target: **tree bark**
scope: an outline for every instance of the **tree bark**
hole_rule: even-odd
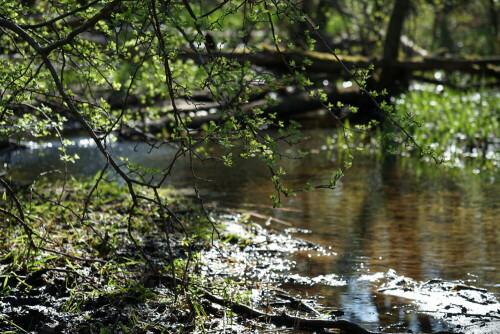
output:
[[[492,37],[492,50],[494,54],[496,54],[500,52],[500,42],[499,29],[498,14],[496,9],[495,0],[489,0],[489,12],[491,24],[493,32]]]
[[[385,39],[383,55],[383,59],[388,61],[392,61],[397,60],[402,32],[403,25],[410,7],[411,0],[396,0],[391,16]]]
[[[408,83],[406,71],[397,70],[393,65],[397,63],[403,26],[411,4],[411,0],[396,0],[394,6],[389,23],[385,39],[384,46],[382,64],[382,71],[380,75],[380,78],[375,88],[379,90],[382,89],[386,89],[390,95],[396,94],[407,89]]]

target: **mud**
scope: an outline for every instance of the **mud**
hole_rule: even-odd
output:
[[[204,331],[212,333],[297,332],[290,329],[279,329],[228,311],[219,305],[200,298],[195,287],[202,287],[215,295],[275,314],[285,312],[310,318],[337,319],[344,315],[344,311],[328,309],[328,316],[317,298],[309,299],[293,296],[285,289],[279,287],[290,283],[307,286],[317,285],[344,286],[346,281],[334,274],[307,277],[292,273],[296,264],[290,255],[295,252],[304,252],[316,256],[336,256],[326,249],[294,237],[287,233],[265,229],[254,223],[240,223],[240,217],[227,215],[218,217],[222,227],[221,237],[210,244],[202,244],[190,249],[184,246],[180,239],[173,238],[170,243],[174,256],[186,260],[189,250],[197,250],[198,258],[190,260],[190,288],[175,294],[170,279],[158,273],[170,264],[166,241],[158,236],[145,237],[139,250],[130,243],[115,251],[101,262],[81,262],[76,266],[60,258],[36,270],[7,273],[8,264],[0,264],[3,275],[3,293],[0,297],[0,331],[19,333],[156,333]],[[360,279],[372,282],[381,293],[399,297],[416,306],[416,311],[434,317],[446,325],[448,333],[500,333],[500,305],[492,293],[466,285],[462,282],[447,282],[439,280],[420,282],[401,276],[392,270],[387,273],[377,273]]]
[[[129,244],[114,250],[109,257],[95,262],[66,263],[63,258],[53,259],[52,264],[38,270],[9,272],[9,263],[0,264],[4,284],[3,293],[0,297],[0,332],[33,333],[158,333],[200,331],[233,333],[254,332],[260,329],[273,330],[273,326],[252,321],[228,312],[222,307],[197,298],[195,289],[174,294],[169,279],[158,274],[171,264],[167,244],[160,236],[151,236],[141,240],[141,249]],[[286,308],[295,303],[295,299],[288,299],[285,291],[275,289],[273,284],[282,281],[294,264],[286,255],[299,250],[316,250],[320,248],[311,243],[296,239],[287,234],[269,232],[255,224],[240,225],[236,222],[241,218],[227,215],[219,217],[222,227],[221,240],[216,240],[210,245],[203,243],[190,248],[183,246],[180,239],[172,238],[170,245],[175,258],[186,260],[190,251],[199,252],[199,261],[192,259],[190,273],[193,286],[199,285],[212,290],[216,294],[260,307]],[[306,313],[315,312],[301,301],[301,306]]]

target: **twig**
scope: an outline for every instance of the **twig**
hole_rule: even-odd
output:
[[[277,223],[287,226],[294,226],[290,223],[270,216],[263,215],[252,211],[248,211],[243,213],[257,218],[264,219],[268,222],[274,221]]]

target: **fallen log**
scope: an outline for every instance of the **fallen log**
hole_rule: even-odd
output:
[[[264,98],[251,101],[238,107],[237,109],[222,105],[213,103],[204,103],[187,105],[183,108],[177,110],[181,111],[181,118],[189,117],[189,121],[185,126],[195,129],[212,121],[218,124],[223,118],[223,113],[227,112],[232,114],[239,118],[245,115],[251,114],[254,109],[259,108],[265,109],[266,113],[275,114],[280,118],[289,119],[303,115],[308,112],[321,109],[326,110],[324,104],[308,92],[299,92],[291,94],[277,95],[275,98],[275,104],[271,106],[268,100]],[[360,112],[353,114],[349,113],[346,108],[338,108],[329,110],[339,121],[347,117],[354,123],[361,123],[373,120],[382,121],[384,117],[383,112],[377,110],[370,97],[361,93],[355,89],[351,89],[339,90],[331,86],[323,87],[323,92],[327,94],[329,101],[333,101],[333,103],[341,102],[345,105],[352,105],[359,108]],[[140,124],[124,127],[121,130],[120,135],[124,138],[128,138],[145,133],[155,134],[160,132],[166,128],[173,127],[174,121],[171,106],[165,106],[164,112],[166,116]],[[207,111],[209,105],[211,112]]]
[[[292,61],[299,65],[303,64],[306,59],[312,60],[312,64],[306,66],[308,72],[315,72],[326,73],[349,77],[344,68],[344,64],[348,69],[367,68],[372,64],[377,68],[388,65],[398,69],[413,72],[420,72],[442,70],[448,72],[459,71],[474,74],[491,76],[495,78],[500,78],[500,57],[487,57],[483,58],[454,56],[447,57],[443,56],[438,57],[431,55],[414,57],[398,61],[385,62],[380,58],[370,58],[359,55],[341,55],[335,56],[326,52],[321,52],[284,49],[280,54],[274,46],[264,45],[256,52],[251,52],[247,49],[230,51],[213,51],[209,54],[205,53],[196,53],[190,50],[185,50],[179,57],[200,61],[200,55],[205,59],[220,58],[234,59],[241,63],[249,62],[256,66],[269,67],[281,70],[286,70],[287,66],[282,60]]]

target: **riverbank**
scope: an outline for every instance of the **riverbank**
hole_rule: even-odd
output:
[[[0,300],[0,328],[2,332],[67,333],[115,333],[206,332],[251,332],[260,328],[272,329],[273,325],[261,320],[257,312],[269,312],[267,303],[273,298],[282,302],[284,308],[288,304],[306,308],[305,303],[274,287],[273,283],[284,279],[277,276],[279,272],[286,272],[294,265],[286,256],[294,251],[319,251],[318,247],[310,243],[292,238],[287,234],[269,232],[237,215],[205,214],[192,200],[177,192],[160,189],[159,194],[169,205],[169,215],[162,217],[150,202],[130,210],[132,201],[125,190],[114,183],[95,180],[87,182],[69,181],[57,184],[39,185],[39,193],[31,188],[18,199],[31,205],[20,220],[6,220],[0,235],[0,269],[2,280]],[[284,325],[290,324],[290,319],[277,319]],[[4,208],[13,203],[3,198]],[[341,321],[340,326],[351,323]],[[86,209],[92,201],[92,209]]]
[[[90,221],[86,224],[72,224],[70,233],[63,223],[50,231],[54,241],[65,237],[67,242],[40,247],[29,261],[20,262],[23,249],[3,249],[1,267],[3,282],[1,298],[0,327],[2,331],[46,333],[115,333],[206,332],[253,332],[261,330],[272,331],[279,327],[299,328],[292,323],[303,318],[306,323],[309,317],[317,318],[321,314],[315,309],[316,301],[297,298],[278,288],[277,284],[291,280],[289,273],[294,264],[288,257],[291,253],[299,251],[325,254],[325,250],[311,243],[291,237],[290,234],[268,231],[241,216],[225,214],[214,216],[218,233],[206,224],[186,227],[200,231],[197,240],[187,240],[174,230],[161,234],[152,226],[141,226],[147,230],[133,240],[124,236],[128,227],[120,225],[118,218],[114,227],[105,232],[104,241],[91,246],[82,238],[96,221]],[[366,333],[361,327],[347,321],[339,321],[334,316],[322,319],[326,327],[354,328]],[[176,209],[179,219],[193,217],[199,213],[189,207],[188,201],[180,200]],[[93,215],[106,221],[110,212],[120,212],[122,206],[118,201],[102,207],[103,211]],[[317,324],[311,323],[302,329],[318,329]],[[79,241],[67,239],[70,234],[79,235]],[[293,316],[283,317],[281,311],[293,312]],[[262,319],[264,313],[269,319]]]
[[[93,205],[100,210],[92,211],[86,220],[71,219],[71,206],[81,203],[80,191],[92,184],[65,184],[67,195],[54,220],[42,208],[37,212],[40,224],[31,226],[40,236],[28,257],[21,227],[12,224],[3,231],[0,268],[3,282],[0,300],[0,327],[2,331],[45,333],[155,333],[173,332],[248,333],[262,332],[317,332],[329,328],[348,333],[370,333],[349,319],[347,310],[325,307],[322,295],[309,296],[297,292],[299,286],[345,286],[346,278],[330,273],[314,276],[299,275],[294,269],[297,264],[291,255],[336,259],[336,253],[295,236],[305,232],[291,228],[267,229],[256,223],[255,215],[234,212],[210,213],[211,223],[187,197],[171,191],[163,191],[161,196],[170,202],[172,221],[162,221],[151,207],[143,206],[131,221],[126,210],[129,203],[125,193],[112,184],[103,183]],[[494,333],[498,325],[498,311],[490,311],[479,317],[474,310],[467,311],[471,300],[468,304],[456,310],[444,302],[432,311],[439,315],[443,330],[449,333]],[[391,271],[387,274],[377,273],[360,279],[383,285],[384,292],[395,295],[399,288],[419,294],[418,284]],[[494,297],[481,290],[476,302],[489,309],[498,305]],[[388,328],[375,329],[384,332],[403,332],[402,323]],[[456,319],[467,319],[468,313],[474,313],[472,321],[466,325]],[[182,222],[191,239],[187,238],[175,218]],[[60,188],[51,188],[46,195],[56,196]],[[462,284],[459,291],[479,291]],[[447,317],[455,319],[447,328]],[[420,295],[429,295],[428,289]],[[452,305],[458,305],[456,296]]]

